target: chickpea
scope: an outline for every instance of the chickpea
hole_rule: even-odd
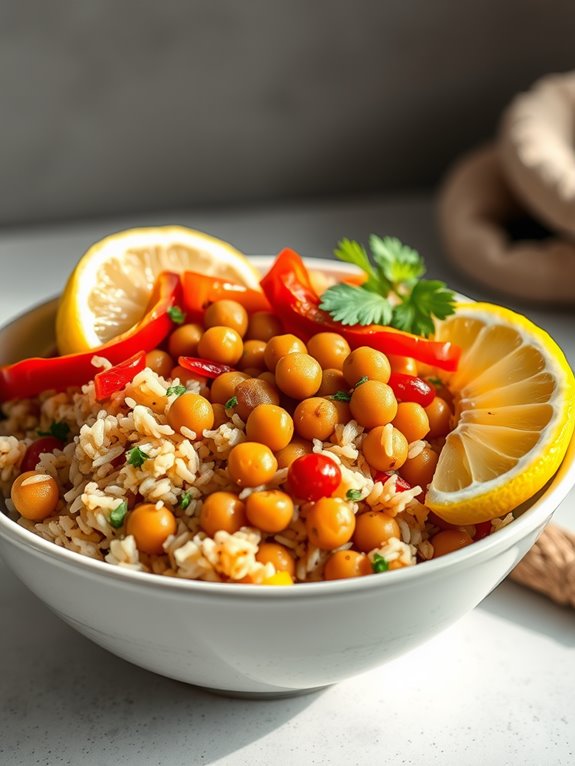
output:
[[[319,397],[313,397],[304,400],[297,405],[293,417],[295,430],[299,436],[305,439],[311,440],[315,438],[326,441],[333,432],[338,421],[338,412],[332,401]]]
[[[300,400],[313,396],[319,388],[322,380],[322,369],[318,362],[311,356],[305,353],[291,353],[279,359],[275,369],[275,374],[277,385],[282,392],[295,399]]]
[[[254,378],[260,377],[259,376],[261,372],[261,369],[253,367],[247,367],[242,370],[247,376]]]
[[[351,550],[341,550],[332,554],[327,561],[324,568],[324,579],[329,580],[344,579],[369,575],[372,573],[372,568],[369,560],[364,553]]]
[[[205,398],[198,394],[189,392],[177,398],[172,404],[167,415],[168,423],[175,431],[180,432],[184,427],[196,433],[196,438],[201,438],[204,431],[212,428],[214,421],[214,413],[210,402]]]
[[[164,378],[169,378],[174,365],[172,357],[166,352],[159,349],[154,349],[146,354],[146,366],[154,371],[158,375]]]
[[[271,586],[288,586],[294,584],[294,578],[287,572],[283,571],[281,572],[277,572],[270,577],[266,578],[262,581],[262,585]]]
[[[283,328],[278,317],[271,312],[262,311],[258,312],[254,312],[249,319],[248,328],[246,335],[246,339],[251,340],[260,340],[267,343],[270,339],[283,333]]]
[[[249,415],[246,424],[246,435],[248,440],[264,444],[275,452],[283,449],[290,443],[294,430],[293,420],[286,410],[276,405],[268,404],[263,404],[256,407]]]
[[[438,454],[430,448],[425,447],[420,453],[411,459],[407,459],[401,467],[400,475],[413,486],[420,486],[424,491],[432,480],[438,461]]]
[[[387,356],[393,373],[399,373],[414,376],[418,376],[418,366],[414,358],[389,354]]]
[[[184,324],[173,331],[168,340],[168,349],[170,354],[175,360],[182,356],[196,356],[199,342],[202,336],[203,330],[198,324]]]
[[[329,368],[331,369],[324,369],[322,373],[322,381],[319,389],[316,393],[320,396],[331,396],[339,391],[346,391],[349,387],[341,371]]]
[[[266,370],[266,371],[260,373],[257,377],[260,379],[265,381],[271,385],[275,388],[276,386],[276,382],[274,373]]]
[[[451,430],[452,412],[449,406],[445,400],[436,396],[431,403],[425,408],[428,418],[430,428],[428,436],[431,439],[444,436]]]
[[[233,329],[229,327],[219,326],[209,327],[202,336],[198,344],[198,352],[199,356],[222,364],[231,365],[236,365],[242,356],[243,350],[243,344],[242,339],[238,333]]]
[[[11,491],[11,500],[18,513],[23,517],[32,521],[41,521],[55,513],[59,500],[59,488],[54,478],[46,474],[35,471],[29,471],[22,474],[14,481]]]
[[[386,384],[376,380],[368,380],[354,389],[350,403],[350,409],[353,417],[358,423],[366,428],[373,428],[377,426],[383,426],[392,421],[396,415],[398,406],[393,390]]]
[[[378,547],[392,538],[400,538],[400,529],[395,519],[386,513],[381,511],[367,511],[356,516],[356,526],[353,538],[354,545],[361,551],[366,553]]]
[[[292,353],[301,353],[305,354],[307,351],[305,344],[298,338],[294,335],[290,334],[285,334],[273,337],[268,341],[264,355],[265,362],[267,367],[271,372],[275,372],[276,366],[280,358]]]
[[[362,346],[351,352],[344,362],[342,370],[346,380],[349,386],[355,386],[360,379],[364,377],[384,383],[388,382],[391,372],[390,364],[386,355],[376,350],[366,346]]]
[[[323,332],[312,336],[307,344],[308,348],[308,353],[316,359],[322,368],[330,368],[341,370],[345,359],[352,352],[348,343],[339,333]]]
[[[236,387],[244,381],[250,378],[245,372],[233,371],[223,373],[213,380],[210,397],[212,402],[225,405],[228,400],[235,395]]]
[[[321,499],[312,505],[307,514],[306,521],[306,528],[309,540],[315,546],[323,550],[330,550],[341,546],[350,541],[355,530],[355,516],[349,504],[340,498],[331,497]]]
[[[278,468],[287,468],[298,458],[306,454],[310,454],[312,451],[312,443],[310,442],[296,437],[285,447],[277,452],[275,456],[278,462]]]
[[[158,395],[157,393],[145,387],[144,388],[137,386],[129,385],[127,389],[127,394],[137,402],[137,403],[146,407],[157,413],[163,414],[167,405],[167,397]]]
[[[214,421],[212,429],[217,429],[223,424],[229,421],[229,420],[224,404],[218,403],[212,404],[212,408],[214,415]]]
[[[345,424],[349,422],[352,418],[352,416],[349,403],[348,402],[330,399],[330,401],[336,409],[337,415],[336,424]]]
[[[204,316],[204,327],[209,328],[219,326],[225,326],[233,329],[242,337],[246,334],[248,323],[248,315],[244,307],[238,302],[231,300],[224,299],[213,302],[206,310]]]
[[[457,529],[449,529],[438,532],[432,537],[430,541],[434,549],[434,553],[433,558],[437,558],[441,556],[467,546],[474,541],[467,532]]]
[[[241,418],[246,421],[252,411],[258,406],[262,404],[270,404],[279,405],[280,401],[279,393],[276,388],[265,381],[260,379],[250,379],[242,382],[237,386],[235,392],[238,402],[236,409]]]
[[[178,365],[173,368],[169,377],[173,380],[178,378],[183,385],[187,385],[188,382],[192,381],[199,382],[201,386],[207,390],[207,378],[198,375]]]
[[[217,531],[225,531],[232,535],[242,527],[247,526],[247,518],[244,504],[237,495],[229,492],[219,491],[207,496],[204,501],[200,513],[200,525],[202,529],[209,537],[213,537]]]
[[[269,448],[265,445],[253,442],[243,442],[233,447],[228,456],[228,471],[232,480],[240,487],[255,487],[269,482],[274,476],[277,470],[277,460]]]
[[[397,413],[392,422],[395,427],[403,433],[409,443],[425,438],[429,431],[429,422],[427,414],[425,410],[420,404],[413,402],[400,402],[397,408]]]
[[[406,462],[408,451],[408,444],[404,435],[392,426],[391,437],[388,436],[389,432],[385,430],[389,426],[379,426],[369,431],[364,440],[362,446],[363,453],[367,461],[372,468],[378,471],[386,471],[399,468]]]
[[[295,562],[292,554],[285,546],[275,543],[265,542],[260,544],[256,557],[257,561],[263,564],[271,563],[275,568],[276,572],[287,572],[293,578],[295,575]]]
[[[248,340],[244,342],[243,352],[239,364],[240,369],[244,370],[253,368],[258,370],[258,374],[262,372],[265,368],[265,364],[264,355],[266,347],[266,342],[259,340]]]
[[[126,526],[127,534],[133,536],[140,551],[150,554],[162,554],[164,550],[163,546],[166,540],[177,531],[176,518],[170,510],[163,506],[158,509],[155,504],[142,504],[137,506],[129,513]]]
[[[277,533],[287,528],[293,518],[294,506],[291,497],[285,493],[278,490],[266,490],[252,493],[248,498],[246,504],[246,512],[249,524],[267,533]]]

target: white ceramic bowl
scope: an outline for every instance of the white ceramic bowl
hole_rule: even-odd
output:
[[[441,631],[476,606],[495,587],[529,550],[553,513],[575,483],[575,440],[557,475],[538,496],[526,504],[520,517],[497,533],[462,550],[433,561],[378,576],[281,588],[186,581],[127,571],[60,548],[27,531],[0,512],[0,553],[18,577],[63,620],[99,645],[137,665],[174,679],[233,694],[269,696],[289,695],[327,685],[357,674],[406,652]],[[26,355],[50,343],[50,328],[55,306],[53,302],[27,313],[0,332],[1,363]],[[337,270],[331,262],[316,262],[330,271]]]

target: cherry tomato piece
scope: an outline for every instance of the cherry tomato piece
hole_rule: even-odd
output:
[[[427,407],[432,402],[436,395],[435,388],[420,377],[393,372],[389,379],[388,384],[392,389],[396,397],[399,402],[414,402],[419,404],[423,407]]]
[[[341,482],[341,471],[338,465],[331,459],[321,454],[311,453],[300,457],[293,461],[288,471],[288,485],[291,493],[297,498],[310,501],[316,501],[322,498],[331,496]]]
[[[392,471],[377,471],[374,476],[374,480],[384,483],[390,478],[395,475],[396,477],[396,491],[401,492],[411,489],[413,486],[400,476]]]
[[[475,525],[475,533],[473,537],[473,541],[477,541],[486,537],[491,533],[491,521],[485,521]]]
[[[62,441],[52,436],[48,436],[39,439],[33,442],[27,449],[24,455],[20,469],[22,473],[34,471],[39,461],[40,455],[46,453],[51,453],[57,450],[61,450],[64,445]]]

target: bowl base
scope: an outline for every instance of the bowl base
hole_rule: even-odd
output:
[[[287,699],[297,697],[314,694],[329,688],[332,684],[304,689],[298,689],[275,692],[270,691],[254,692],[247,692],[214,688],[210,687],[197,687],[218,696],[237,699],[258,701]]]

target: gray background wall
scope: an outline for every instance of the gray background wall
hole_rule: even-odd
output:
[[[493,133],[499,112],[511,96],[542,74],[575,67],[575,5],[572,0],[310,0],[191,0],[187,1],[52,0],[6,1],[0,5],[0,225],[221,203],[259,201],[304,196],[381,192],[432,187],[454,156]]]

